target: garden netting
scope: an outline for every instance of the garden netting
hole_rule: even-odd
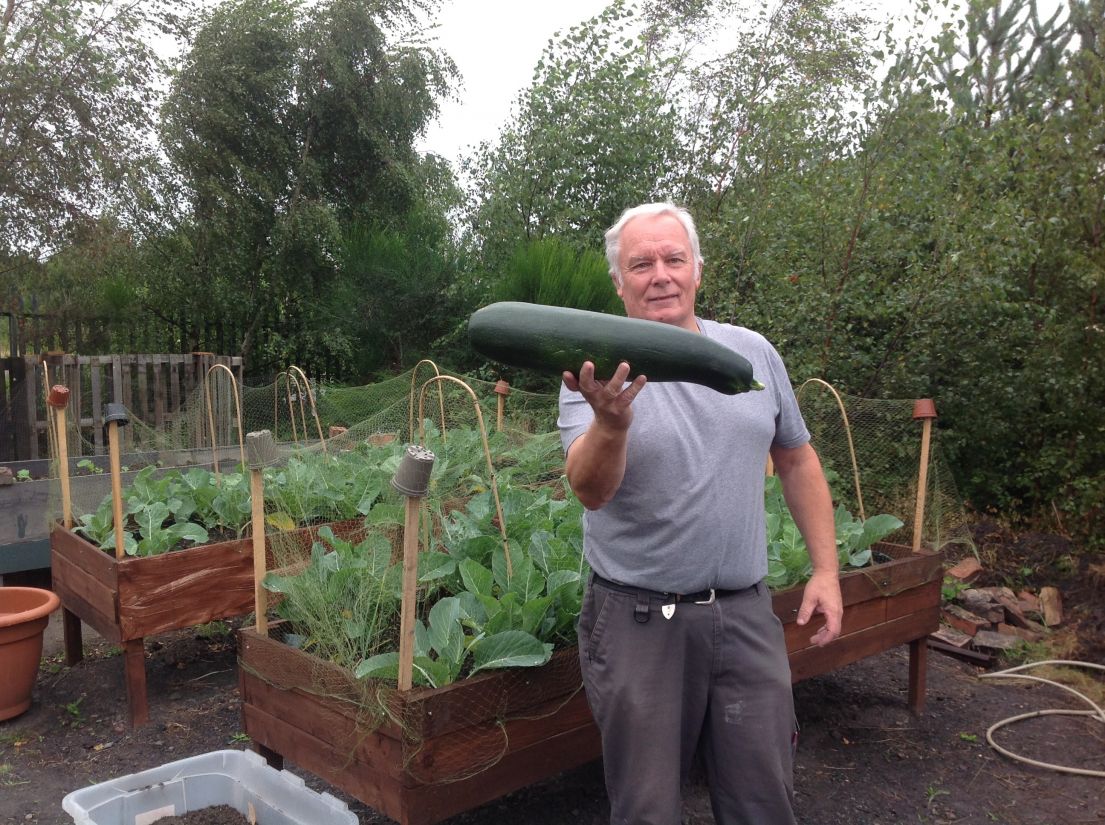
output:
[[[263,479],[269,617],[281,638],[310,654],[310,673],[274,675],[279,669],[259,668],[276,687],[309,684],[319,694],[355,708],[364,737],[383,726],[403,730],[408,743],[419,735],[420,721],[403,718],[403,704],[395,702],[399,663],[404,545],[415,545],[417,560],[411,680],[415,689],[449,686],[479,673],[510,672],[468,701],[463,712],[472,716],[473,738],[434,753],[432,782],[461,780],[496,763],[509,749],[508,721],[556,711],[580,689],[528,703],[516,695],[534,688],[532,666],[578,669],[571,656],[552,656],[570,648],[588,570],[582,557],[582,507],[567,488],[556,422],[556,395],[527,392],[443,371],[427,360],[405,374],[360,388],[316,384],[295,368],[263,387],[238,386],[229,370],[213,369],[178,414],[152,427],[132,410],[120,430],[126,555],[146,556],[251,534],[250,463]],[[800,404],[827,472],[841,519],[854,526],[853,538],[862,542],[864,521],[882,518],[879,539],[907,545],[912,542],[922,427],[913,417],[913,400],[852,399],[816,381],[798,388]],[[922,535],[924,546],[969,553],[965,516],[933,428]],[[114,556],[112,496],[102,488],[70,486],[69,507],[74,528],[89,541]],[[391,483],[410,444],[432,451],[433,465],[424,496],[406,497]],[[69,421],[66,438],[71,467],[93,447],[86,430]],[[261,467],[246,451],[248,433],[270,431],[276,446]],[[60,520],[65,509],[59,479],[51,496],[52,518]],[[784,542],[785,526],[769,519],[770,545]],[[415,775],[421,764],[415,741],[406,766]],[[416,506],[416,538],[403,527]],[[335,677],[335,666],[358,677],[353,683]],[[51,433],[56,478],[59,434]],[[849,558],[867,563],[861,546]]]

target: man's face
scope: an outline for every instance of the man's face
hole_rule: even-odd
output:
[[[688,235],[677,218],[669,214],[635,217],[623,227],[619,256],[619,265],[622,277],[621,286],[615,285],[629,317],[660,321],[698,332],[694,316],[695,295],[699,282],[699,268],[693,256]]]

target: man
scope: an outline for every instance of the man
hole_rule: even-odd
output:
[[[584,505],[585,554],[594,572],[579,619],[579,649],[586,693],[601,733],[611,822],[617,825],[678,825],[681,821],[681,788],[697,752],[703,756],[715,819],[721,825],[783,825],[794,822],[792,764],[796,732],[789,670],[782,630],[763,581],[767,568],[762,479],[769,454],[782,483],[784,495],[809,548],[814,572],[807,584],[797,620],[803,626],[818,612],[826,619],[811,641],[822,646],[839,635],[842,611],[830,494],[781,359],[765,338],[749,330],[696,318],[694,309],[703,263],[690,213],[669,203],[644,205],[626,211],[605,236],[610,273],[629,316],[671,324],[714,339],[747,357],[765,390],[729,396],[689,382],[648,384],[645,374],[626,384],[630,365],[622,363],[609,381],[597,381],[591,361],[563,375],[559,422],[570,486]]]

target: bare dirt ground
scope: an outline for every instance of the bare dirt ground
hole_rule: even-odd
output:
[[[795,686],[796,705],[802,729],[796,766],[797,810],[804,825],[896,825],[900,823],[956,823],[1022,825],[1068,825],[1105,822],[1105,782],[1099,778],[1071,775],[1020,763],[998,754],[985,741],[988,726],[1013,715],[1044,709],[1088,707],[1071,694],[1048,685],[978,678],[984,670],[938,653],[930,652],[927,707],[918,718],[906,707],[907,655],[905,648],[880,654]],[[127,729],[123,663],[118,651],[86,630],[86,660],[71,669],[62,664],[58,616],[54,616],[32,710],[0,725],[0,824],[69,825],[60,803],[67,793],[108,779],[213,750],[250,747],[242,735],[238,699],[234,633],[183,631],[146,640],[151,723],[136,730]],[[1015,536],[993,525],[983,525],[975,532],[982,558],[1009,559],[1027,585],[1055,584],[1062,589],[1069,620],[1063,633],[1064,657],[1101,663],[1105,652],[1105,590],[1095,578],[1094,558],[1071,558],[1069,541],[1056,536]],[[569,825],[601,825],[609,816],[599,762],[534,785],[449,821],[449,825]],[[1105,770],[1105,726],[1090,717],[1043,716],[998,732],[1000,741],[1015,752],[1040,761]],[[685,825],[712,824],[706,789],[697,781],[687,789]],[[364,825],[383,825],[391,821],[288,763],[285,768],[349,803]],[[1009,583],[991,562],[988,584]]]

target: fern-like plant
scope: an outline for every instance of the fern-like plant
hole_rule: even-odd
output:
[[[578,251],[564,241],[551,236],[521,245],[512,257],[495,291],[495,299],[503,301],[520,301],[624,315],[624,309],[609,276],[605,257],[591,250]]]

